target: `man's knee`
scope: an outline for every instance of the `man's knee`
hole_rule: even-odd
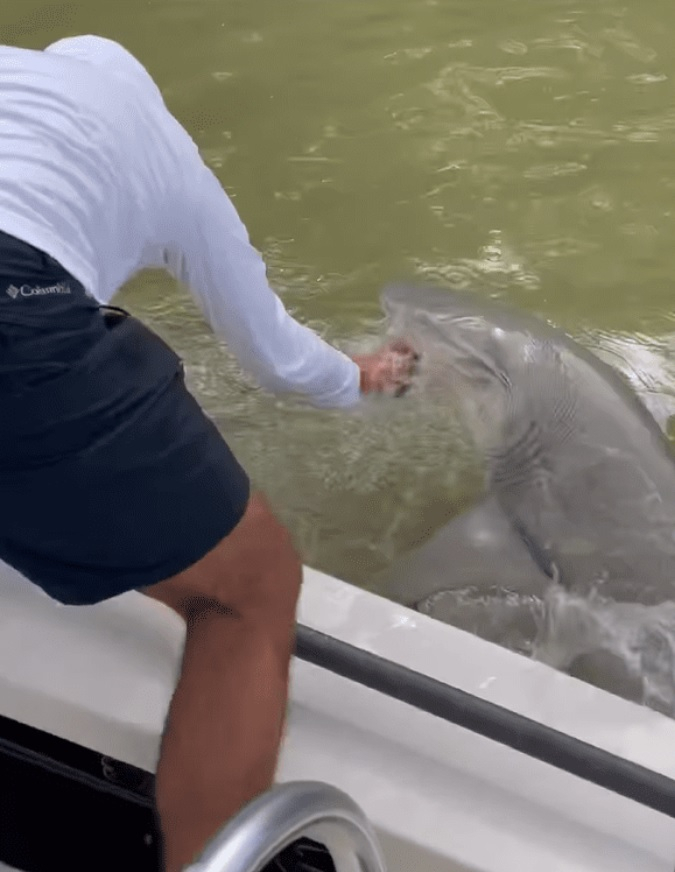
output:
[[[145,590],[148,595],[164,602],[184,616],[195,607],[219,606],[239,616],[284,614],[294,612],[302,580],[302,565],[288,530],[275,516],[264,497],[258,493],[253,493],[240,523],[207,554],[195,564],[173,578]]]

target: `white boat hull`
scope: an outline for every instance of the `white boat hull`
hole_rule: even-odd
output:
[[[377,830],[391,872],[469,872],[672,872],[675,867],[675,819],[309,663],[294,660],[289,721],[278,773],[279,780],[323,780],[349,793],[364,810]],[[183,640],[183,623],[165,607],[134,592],[94,607],[60,607],[0,563],[0,714],[148,771],[154,771],[163,723],[179,666]],[[521,714],[675,779],[675,722],[453,628],[307,568],[299,615],[300,623]]]

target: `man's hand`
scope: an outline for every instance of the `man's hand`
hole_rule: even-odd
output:
[[[392,393],[397,397],[402,395],[409,388],[419,356],[415,351],[405,340],[397,339],[387,344],[374,353],[353,356],[353,360],[359,367],[361,375],[360,388],[362,393]]]

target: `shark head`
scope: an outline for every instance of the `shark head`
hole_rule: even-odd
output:
[[[480,448],[489,449],[499,446],[505,437],[505,429],[516,415],[522,420],[535,414],[535,409],[522,407],[537,398],[547,404],[556,385],[560,364],[555,342],[545,323],[531,320],[475,293],[400,284],[386,287],[380,300],[387,318],[389,333],[407,339],[421,356],[417,387],[450,401],[459,408],[459,412],[473,439]],[[536,390],[538,385],[549,385],[545,394]]]

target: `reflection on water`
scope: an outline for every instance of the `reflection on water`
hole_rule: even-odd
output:
[[[675,7],[665,0],[648,0],[631,6],[612,0],[582,5],[571,1],[427,0],[343,0],[339,3],[261,0],[155,0],[143,4],[6,0],[0,22],[0,39],[38,47],[68,34],[94,32],[120,39],[143,60],[232,197],[269,265],[269,276],[293,312],[346,349],[374,345],[381,330],[378,294],[382,284],[401,277],[446,281],[509,300],[554,321],[624,372],[663,426],[675,412],[672,313],[675,309],[675,56],[672,50]],[[120,302],[147,319],[184,354],[191,384],[248,469],[292,529],[307,562],[368,587],[380,568],[473,501],[481,486],[481,471],[448,409],[424,407],[414,401],[370,402],[351,414],[317,412],[266,397],[241,376],[226,351],[218,347],[186,296],[165,278],[152,273],[133,282]],[[528,653],[535,639],[532,621],[522,631],[511,616],[533,605],[468,593],[447,609],[473,629]],[[628,618],[623,611],[615,622],[632,646],[649,645],[635,627],[652,617]],[[606,633],[606,610],[601,620],[587,623],[587,633]]]

